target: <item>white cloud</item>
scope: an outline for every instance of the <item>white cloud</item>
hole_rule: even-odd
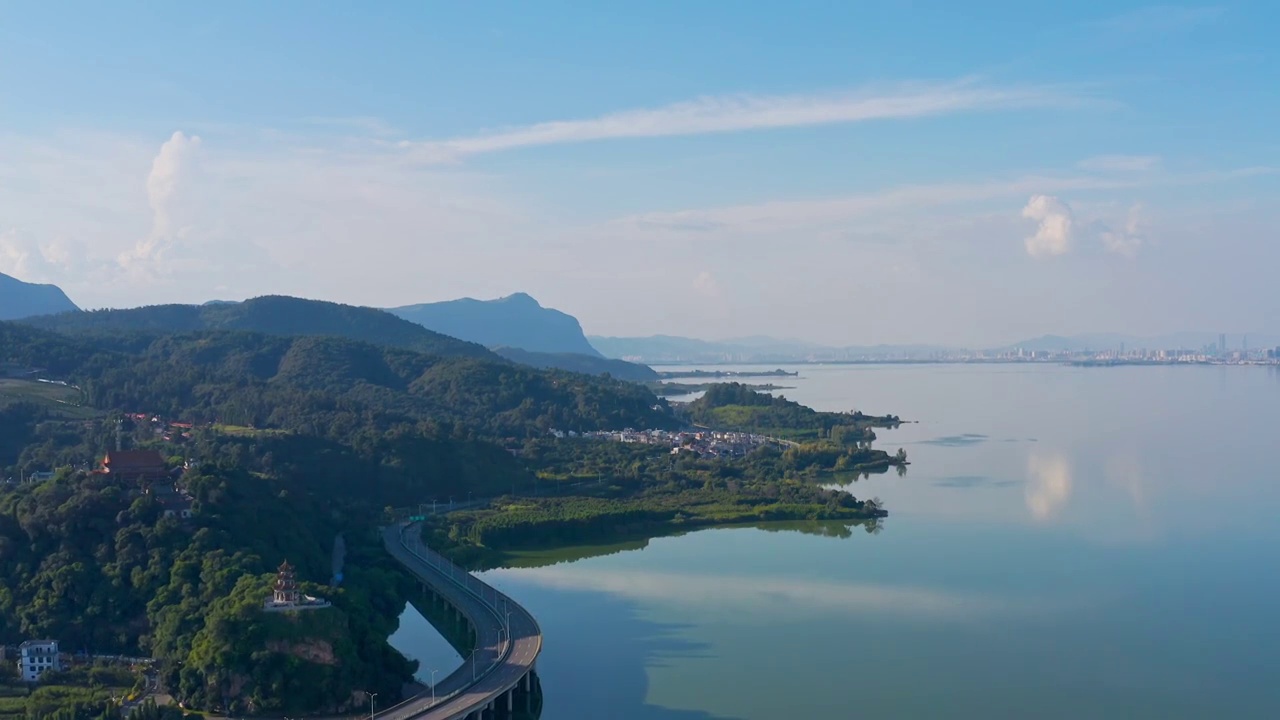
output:
[[[961,112],[1072,105],[1082,101],[1060,89],[1047,87],[1006,87],[986,86],[970,79],[947,83],[909,83],[886,89],[867,89],[859,92],[776,96],[710,96],[653,109],[623,111],[588,119],[552,121],[474,136],[436,141],[402,142],[415,159],[427,162],[455,161],[465,156],[522,148],[622,138],[643,138],[692,135],[761,129],[853,123],[879,119],[924,117]]]
[[[30,281],[29,266],[30,251],[20,244],[17,232],[14,228],[0,232],[0,273],[8,274],[22,280]]]
[[[1031,197],[1022,211],[1023,217],[1037,222],[1036,233],[1024,241],[1027,253],[1034,257],[1063,255],[1069,251],[1072,244],[1074,229],[1074,219],[1071,209],[1056,196],[1036,195]]]
[[[1143,208],[1140,204],[1136,204],[1129,209],[1123,225],[1118,228],[1112,228],[1104,225],[1100,227],[1100,238],[1107,251],[1116,254],[1131,258],[1135,256],[1146,240],[1145,235],[1146,222]]]
[[[188,136],[178,130],[163,144],[152,162],[151,169],[146,181],[146,192],[152,212],[152,226],[150,232],[129,251],[121,254],[118,259],[121,265],[127,268],[159,264],[167,250],[187,231],[185,227],[175,227],[179,193],[201,146],[200,136]]]
[[[1161,157],[1153,155],[1103,155],[1087,158],[1077,163],[1078,167],[1085,170],[1108,172],[1144,172],[1156,169],[1160,165]]]
[[[717,280],[711,272],[705,270],[698,273],[693,282],[693,287],[696,292],[708,298],[718,298],[721,293],[720,287]]]
[[[427,171],[369,143],[320,144],[309,137],[239,135],[242,130],[209,129],[199,141],[186,131],[148,141],[82,132],[32,137],[0,133],[0,234],[0,265],[29,280],[57,283],[84,307],[125,306],[164,302],[202,302],[212,298],[284,293],[362,304],[404,304],[469,295],[498,296],[521,290],[537,293],[553,283],[547,280],[567,255],[547,246],[552,233],[537,230],[545,223],[529,219],[521,200],[497,190],[489,178],[457,169],[444,172]],[[502,270],[485,271],[497,255],[503,258]]]
[[[1063,255],[1070,251],[1078,239],[1100,242],[1107,252],[1130,258],[1134,258],[1146,241],[1146,219],[1142,204],[1133,204],[1119,223],[1105,218],[1097,218],[1087,222],[1079,221],[1076,213],[1069,204],[1055,196],[1037,195],[1032,197],[1022,211],[1022,217],[1038,222],[1035,234],[1024,241],[1027,253],[1034,257]]]
[[[69,247],[67,241],[58,239],[46,240],[35,240],[27,233],[20,233],[16,228],[0,232],[0,271],[24,281],[42,283],[55,281],[60,272],[79,264],[79,256],[77,250]]]

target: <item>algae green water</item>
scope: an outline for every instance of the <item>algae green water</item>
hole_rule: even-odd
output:
[[[882,449],[906,448],[913,464],[906,476],[872,476],[845,488],[859,497],[879,496],[891,512],[879,527],[790,526],[713,529],[678,536],[524,556],[516,567],[486,573],[485,578],[524,603],[542,622],[547,646],[540,664],[547,720],[604,717],[622,720],[774,720],[853,717],[1120,718],[1280,718],[1280,620],[1275,609],[1280,590],[1280,454],[1274,442],[1280,419],[1280,373],[1264,367],[925,366],[802,366],[784,395],[821,409],[892,413],[919,423],[879,433]],[[393,641],[432,667],[452,667],[459,661],[411,609]]]

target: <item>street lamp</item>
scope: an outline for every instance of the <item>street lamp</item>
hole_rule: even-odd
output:
[[[370,716],[371,720],[373,720],[374,716],[374,703],[378,693],[369,693],[370,701]]]
[[[438,671],[434,669],[431,672],[432,703],[433,707],[436,703],[436,686],[435,677]]]

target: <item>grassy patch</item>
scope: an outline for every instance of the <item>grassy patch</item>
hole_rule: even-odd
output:
[[[268,437],[288,435],[290,431],[274,429],[262,429],[245,426],[221,424],[215,424],[213,427],[214,431],[226,435],[236,437]]]
[[[83,419],[97,417],[100,413],[93,408],[84,406],[81,391],[75,388],[52,383],[6,378],[0,378],[0,406],[22,402],[30,402],[43,406],[60,417],[68,419]]]

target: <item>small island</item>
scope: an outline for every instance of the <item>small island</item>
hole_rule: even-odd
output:
[[[718,383],[709,382],[705,383],[680,383],[659,381],[647,383],[647,387],[657,395],[661,397],[679,397],[705,391]],[[746,385],[753,390],[764,392],[770,392],[780,390],[793,389],[788,386],[775,385],[771,383]]]
[[[795,377],[799,375],[798,371],[787,371],[780,368],[769,371],[740,371],[718,370],[668,371],[659,372],[659,377],[663,379],[701,378],[712,378],[716,379],[729,378],[778,377]]]

